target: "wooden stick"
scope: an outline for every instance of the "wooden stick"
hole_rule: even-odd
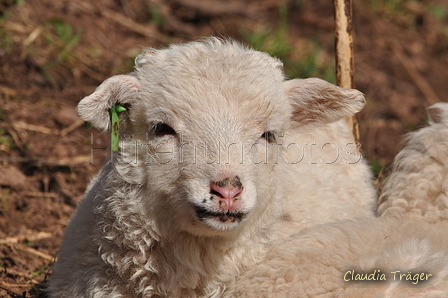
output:
[[[351,0],[334,0],[335,12],[335,37],[336,59],[336,77],[338,85],[344,88],[354,88],[354,62],[352,28],[352,7]]]
[[[352,12],[352,0],[334,0],[335,14],[335,41],[336,63],[336,78],[338,86],[345,88],[354,88],[354,55],[352,31],[353,31]],[[360,141],[359,124],[356,115],[353,116],[346,119],[348,124],[352,128],[353,138],[357,145]]]

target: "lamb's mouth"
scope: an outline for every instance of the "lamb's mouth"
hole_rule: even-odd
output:
[[[196,214],[199,220],[204,220],[208,218],[214,218],[218,220],[223,223],[233,223],[237,222],[238,223],[242,221],[247,214],[248,213],[240,212],[217,212],[211,211],[199,206],[195,206],[196,208]]]

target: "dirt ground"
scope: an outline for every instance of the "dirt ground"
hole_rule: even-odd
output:
[[[40,290],[51,273],[51,266],[57,254],[66,223],[82,196],[88,182],[99,169],[107,155],[108,136],[92,130],[86,130],[74,111],[77,101],[90,93],[105,79],[113,75],[131,71],[134,58],[143,47],[160,47],[175,42],[184,42],[211,35],[229,36],[281,55],[300,74],[334,78],[334,33],[332,1],[315,0],[228,0],[96,0],[0,0],[0,297],[46,297]],[[380,181],[386,176],[404,134],[425,125],[425,106],[448,99],[448,3],[443,0],[426,1],[388,0],[354,0],[354,10],[356,87],[367,95],[368,105],[359,116],[364,155]],[[277,44],[286,44],[286,50],[276,48]]]

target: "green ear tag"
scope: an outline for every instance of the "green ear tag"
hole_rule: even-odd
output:
[[[119,145],[119,118],[118,113],[122,112],[126,110],[123,106],[119,105],[114,105],[116,106],[111,107],[110,111],[111,115],[111,133],[112,151],[118,151]]]

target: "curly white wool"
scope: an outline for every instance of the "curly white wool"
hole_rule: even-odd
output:
[[[335,220],[366,216],[373,217],[374,192],[368,167],[362,161],[344,120],[338,121],[359,111],[366,101],[360,91],[340,88],[318,79],[285,80],[280,61],[264,53],[249,49],[234,42],[211,38],[204,41],[172,46],[164,50],[146,49],[136,60],[135,73],[112,77],[101,84],[95,92],[81,101],[77,109],[81,118],[101,130],[110,129],[108,109],[119,102],[128,109],[120,115],[121,134],[127,136],[122,141],[120,150],[93,181],[69,224],[49,288],[50,297],[92,298],[181,297],[221,297],[233,288],[237,277],[247,268],[263,258],[269,244],[310,226]],[[222,181],[234,181],[233,192],[240,194],[232,200],[221,198],[216,191],[228,185]]]

